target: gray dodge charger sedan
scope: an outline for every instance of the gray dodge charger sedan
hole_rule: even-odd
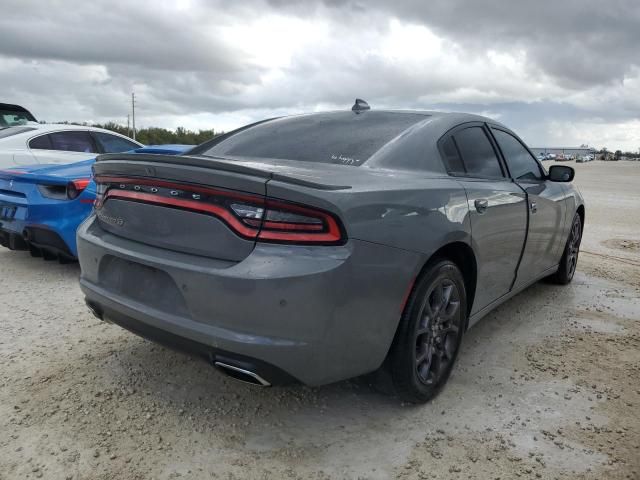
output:
[[[449,378],[465,330],[498,305],[541,278],[549,277],[561,285],[570,282],[575,272],[585,215],[582,196],[571,183],[575,172],[569,166],[553,165],[547,172],[519,137],[500,123],[476,115],[422,111],[378,111],[359,100],[351,110],[286,117],[257,122],[213,139],[180,156],[113,154],[100,156],[93,169],[98,190],[95,212],[78,230],[78,254],[82,270],[80,283],[91,311],[98,317],[155,341],[200,354],[231,377],[265,386],[295,381],[316,386],[382,369],[389,374],[400,397],[419,403],[432,398]]]

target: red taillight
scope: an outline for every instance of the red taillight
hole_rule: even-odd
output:
[[[90,181],[90,179],[77,179],[69,182],[67,186],[67,197],[72,200],[78,197],[86,188]]]
[[[288,241],[304,243],[340,243],[343,237],[341,229],[337,221],[331,214],[312,208],[271,200],[266,200],[266,211],[258,238],[263,240],[274,241]]]
[[[332,245],[344,243],[345,238],[338,220],[331,214],[319,209],[253,195],[200,186],[176,184],[172,182],[100,176],[96,178],[97,188],[96,208],[100,208],[110,198],[119,198],[177,208],[212,215],[222,220],[237,234],[243,237],[268,242]]]

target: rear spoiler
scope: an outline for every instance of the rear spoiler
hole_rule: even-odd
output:
[[[5,180],[16,180],[22,183],[57,185],[67,185],[73,178],[64,177],[53,175],[39,174],[21,170],[17,168],[15,169],[0,170],[0,179]]]
[[[94,174],[112,173],[105,171],[106,167],[105,163],[121,163],[147,165],[152,163],[185,165],[234,173],[272,180],[280,181],[291,184],[303,186],[320,190],[340,190],[351,189],[351,185],[339,185],[312,181],[301,178],[303,175],[297,176],[295,172],[285,173],[270,170],[267,164],[260,162],[248,160],[243,162],[216,157],[206,157],[182,155],[176,156],[153,154],[103,154],[98,156],[93,167]],[[140,176],[153,176],[154,173],[141,169]]]

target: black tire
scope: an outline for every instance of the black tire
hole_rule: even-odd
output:
[[[550,277],[551,281],[557,284],[565,285],[571,282],[574,276],[576,270],[582,234],[582,221],[580,215],[576,213],[573,220],[571,228],[557,272]]]
[[[390,351],[387,363],[396,392],[403,400],[414,403],[424,403],[436,396],[448,379],[456,359],[466,324],[467,314],[466,292],[462,275],[457,266],[449,260],[439,260],[433,262],[417,280],[404,311]]]

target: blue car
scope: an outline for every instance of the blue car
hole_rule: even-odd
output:
[[[40,256],[46,259],[57,259],[62,262],[75,260],[77,256],[76,241],[76,228],[91,212],[96,194],[95,185],[91,178],[91,171],[95,158],[67,165],[36,165],[0,170],[0,245],[13,250],[29,250],[33,256]],[[140,148],[132,151],[136,153],[180,155],[194,146],[188,145],[160,145]]]

